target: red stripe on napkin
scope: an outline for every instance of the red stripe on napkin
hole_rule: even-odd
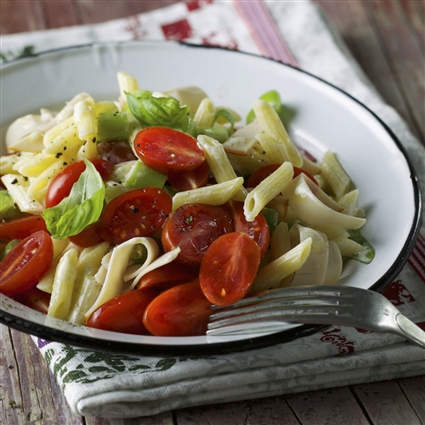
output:
[[[233,0],[233,4],[237,12],[246,23],[252,37],[259,49],[261,54],[266,57],[278,60],[297,67],[297,63],[289,48],[285,42],[281,33],[263,1],[259,0],[245,1]]]
[[[411,255],[408,260],[409,263],[415,270],[425,284],[425,238],[420,234]]]

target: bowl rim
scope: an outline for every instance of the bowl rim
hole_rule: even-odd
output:
[[[160,345],[107,340],[80,334],[74,334],[67,331],[29,321],[9,312],[0,309],[0,323],[17,330],[45,340],[69,344],[96,351],[100,350],[113,353],[141,354],[169,356],[182,355],[194,355],[198,356],[224,354],[255,349],[283,343],[315,333],[328,327],[320,325],[301,325],[295,328],[270,334],[252,337],[245,339],[221,342],[181,345]],[[294,70],[310,77],[341,93],[356,103],[371,115],[383,128],[388,134],[406,161],[410,174],[410,179],[413,191],[414,213],[408,236],[400,252],[390,267],[369,289],[378,292],[382,292],[400,272],[407,262],[418,238],[422,222],[422,196],[418,177],[406,150],[401,142],[388,125],[374,112],[362,102],[344,90],[322,78],[302,69],[275,59],[261,56],[257,54],[216,46],[202,45],[179,41],[148,40],[97,42],[67,46],[38,52],[28,57],[19,58],[0,64],[0,70],[26,62],[30,62],[37,58],[63,52],[81,49],[92,49],[100,46],[123,45],[139,45],[157,44],[182,46],[195,49],[211,49],[255,57],[267,61],[271,61]]]

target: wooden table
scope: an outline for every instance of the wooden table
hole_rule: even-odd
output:
[[[145,425],[226,424],[308,425],[341,424],[410,425],[425,424],[425,376],[352,386],[271,398],[177,410],[152,417],[128,420],[73,416],[70,411],[55,380],[29,336],[1,325],[1,337],[0,424],[114,425],[141,424]],[[342,35],[348,47],[360,65],[386,101],[400,113],[420,141],[425,145],[425,4],[423,0],[342,1],[316,0]],[[147,1],[57,0],[1,0],[1,34],[7,34],[73,25],[95,23],[141,13],[177,2],[166,0]]]

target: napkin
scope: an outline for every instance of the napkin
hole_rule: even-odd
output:
[[[199,357],[170,357],[111,354],[96,352],[34,337],[35,342],[48,363],[61,388],[72,411],[78,415],[110,417],[131,417],[148,416],[172,409],[314,390],[425,374],[425,351],[394,335],[373,333],[352,328],[332,326],[321,332],[279,345],[237,353]],[[385,104],[349,53],[336,32],[314,4],[309,1],[280,2],[238,1],[229,2],[205,0],[182,2],[151,12],[100,24],[2,36],[2,56],[3,60],[73,44],[138,39],[171,39],[232,48],[277,59],[312,73],[336,85],[364,103],[382,119],[400,139],[415,166],[423,189],[425,184],[425,151],[394,109]],[[418,241],[405,267],[384,293],[405,315],[425,329],[425,233],[423,227]]]

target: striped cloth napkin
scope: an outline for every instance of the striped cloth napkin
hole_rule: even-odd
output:
[[[278,395],[425,374],[425,351],[393,335],[364,332],[351,328],[331,326],[322,332],[280,345],[245,352],[196,358],[143,356],[101,353],[33,338],[51,368],[73,412],[78,415],[113,417],[130,417],[147,416],[177,408]],[[399,115],[383,101],[364,75],[319,10],[309,1],[296,2],[230,1],[199,0],[179,3],[148,13],[95,25],[2,36],[2,57],[7,60],[17,56],[65,46],[69,44],[83,44],[100,41],[142,39],[171,39],[225,47],[262,55],[297,66],[334,84],[360,100],[379,116],[393,130],[405,147],[415,165],[423,188],[425,183],[425,151],[412,135]],[[425,329],[425,229],[423,228],[417,244],[404,269],[384,294],[409,318]]]

